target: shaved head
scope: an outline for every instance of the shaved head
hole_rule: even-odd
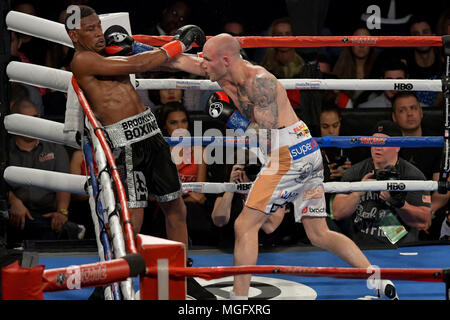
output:
[[[233,57],[237,57],[240,55],[240,51],[241,47],[238,40],[230,35],[226,33],[222,33],[211,38],[207,41],[208,47],[214,48],[217,54],[221,56],[226,55]]]

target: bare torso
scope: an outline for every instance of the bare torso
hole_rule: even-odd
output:
[[[91,58],[83,52],[75,54],[73,61],[72,68],[77,81],[84,93],[97,119],[104,125],[109,125],[144,111],[145,107],[140,100],[138,95],[135,89],[131,83],[129,75],[111,76],[98,76],[90,74],[83,69],[86,64],[83,60]]]
[[[288,126],[298,121],[298,117],[292,107],[287,96],[285,88],[281,84],[273,75],[263,68],[246,62],[243,66],[246,70],[247,77],[242,84],[237,84],[227,81],[217,81],[225,92],[233,101],[236,106],[243,115],[254,123],[256,123],[257,128],[274,129]]]

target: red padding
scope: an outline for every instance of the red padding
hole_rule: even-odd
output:
[[[40,265],[30,268],[21,267],[17,261],[2,269],[2,294],[4,300],[44,300],[43,291],[43,272],[45,267],[44,265]]]

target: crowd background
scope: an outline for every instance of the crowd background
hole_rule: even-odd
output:
[[[172,33],[183,24],[195,24],[202,28],[207,36],[225,32],[236,36],[345,35],[450,35],[450,9],[447,1],[433,0],[433,5],[424,2],[392,1],[328,1],[324,0],[216,1],[197,0],[173,1],[104,1],[100,0],[60,1],[11,1],[11,9],[60,22],[64,21],[65,10],[69,4],[85,4],[94,8],[98,14],[128,11],[133,34],[159,35]],[[330,78],[379,79],[383,78],[440,79],[444,71],[444,57],[442,48],[390,48],[358,47],[330,48],[254,48],[242,50],[242,55],[252,63],[262,65],[279,78]],[[416,109],[420,131],[402,127],[402,123],[392,118],[392,100],[396,92],[288,90],[288,97],[297,114],[307,123],[314,137],[330,135],[370,135],[373,126],[379,119],[394,120],[406,135],[443,135],[437,123],[441,123],[442,94],[417,92],[418,105]],[[197,90],[149,90],[139,92],[142,102],[151,108],[158,118],[161,129],[169,135],[177,128],[192,130],[193,121],[203,121],[203,131],[213,127],[225,131],[224,125],[210,119],[204,111],[205,103],[211,92],[201,92]],[[217,219],[214,212],[217,202],[226,198],[224,194],[218,195],[189,193],[183,196],[188,208],[187,221],[191,244],[195,246],[210,246],[233,249],[233,223],[246,197],[232,196],[228,199],[232,210],[225,219]],[[11,60],[37,64],[69,71],[73,50],[53,43],[12,32],[11,37]],[[40,117],[64,122],[66,97],[63,93],[25,85],[11,83],[8,88],[11,111],[20,112],[20,103],[33,103]],[[299,245],[310,244],[300,223],[295,223],[292,206],[287,206],[280,228],[261,230],[260,246]],[[369,147],[346,150],[323,150],[326,181],[339,181],[347,168],[371,156]],[[233,177],[239,170],[229,165],[187,165],[186,161],[177,166],[183,182],[201,181],[220,182],[237,181]],[[71,196],[68,219],[81,227],[81,232],[73,232],[71,239],[94,238],[87,199]],[[439,241],[441,227],[448,214],[448,194],[436,199],[430,224],[419,231],[419,241]],[[151,202],[146,211],[142,233],[165,237],[164,217],[156,202]],[[375,4],[380,7],[382,19],[398,19],[396,23],[382,23],[380,29],[368,29],[363,16],[369,6]],[[84,174],[81,153],[66,147],[72,173]],[[142,73],[136,78],[194,78],[187,74]],[[421,164],[426,179],[436,179],[436,159]],[[333,229],[344,232],[344,226],[352,223],[351,219],[337,223],[331,214],[327,221]],[[241,169],[241,180],[251,180],[253,172]],[[191,157],[196,150],[183,150],[183,157]],[[332,199],[328,199],[328,210],[332,213]],[[418,166],[411,155],[407,160]],[[381,241],[379,246],[390,246]],[[372,107],[363,107],[372,101]],[[439,159],[440,150],[434,152]]]

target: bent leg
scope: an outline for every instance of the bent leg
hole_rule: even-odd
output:
[[[331,252],[352,266],[358,268],[366,268],[371,265],[366,257],[355,243],[345,235],[329,230],[324,217],[308,217],[306,216],[301,219],[307,235],[313,245]]]
[[[188,234],[186,220],[186,207],[184,202],[181,197],[174,200],[166,202],[160,202],[159,204],[165,216],[166,227],[166,231],[168,239],[181,242],[185,244],[187,250],[188,246]]]
[[[258,254],[258,232],[262,225],[266,220],[268,216],[260,211],[245,206],[236,220],[234,227],[235,235],[234,258],[234,266],[249,265],[256,265]],[[234,282],[233,291],[235,296],[248,296],[251,278],[251,274],[247,274],[243,275],[234,275]]]

